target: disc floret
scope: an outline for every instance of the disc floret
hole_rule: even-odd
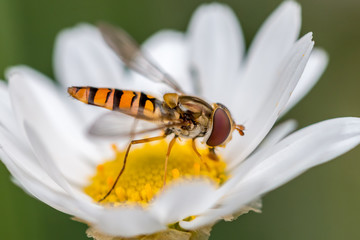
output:
[[[165,139],[156,143],[147,143],[132,150],[128,157],[125,170],[112,192],[105,200],[101,201],[102,204],[111,204],[115,205],[126,204],[140,204],[145,205],[151,201],[160,191],[164,186],[163,180],[164,178],[164,162],[168,143]],[[167,178],[167,185],[182,179],[190,179],[204,177],[220,186],[228,177],[225,172],[226,165],[219,155],[217,162],[209,158],[207,149],[199,149],[201,158],[195,153],[190,140],[185,142],[175,144],[170,156],[168,163]],[[91,179],[89,185],[84,188],[85,193],[92,197],[94,201],[99,201],[107,192],[112,186],[122,166],[125,151],[115,149],[115,155],[113,159],[109,159],[97,166],[95,175]]]

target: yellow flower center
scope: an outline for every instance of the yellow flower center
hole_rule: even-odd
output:
[[[147,143],[131,150],[127,160],[125,171],[124,171],[110,195],[101,202],[114,205],[134,203],[139,203],[145,205],[163,188],[164,180],[164,166],[168,143],[165,139],[154,143]],[[207,177],[220,186],[227,178],[225,171],[226,165],[219,155],[217,155],[217,162],[210,158],[208,149],[198,149],[201,156],[201,158],[197,155],[192,147],[191,140],[182,143],[177,141],[171,151],[168,163],[168,167],[166,179],[166,184],[169,184],[175,180],[180,178],[191,179],[195,177]],[[91,179],[90,184],[84,188],[85,193],[91,197],[97,202],[104,197],[113,185],[122,167],[125,151],[120,151],[115,148],[115,157],[97,166],[96,173]]]

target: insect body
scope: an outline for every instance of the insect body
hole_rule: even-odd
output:
[[[71,96],[87,104],[101,107],[126,114],[139,119],[150,121],[157,123],[165,128],[167,135],[173,133],[178,136],[194,139],[200,137],[206,137],[206,145],[213,147],[226,144],[231,138],[231,133],[236,127],[227,108],[220,104],[211,105],[199,98],[191,96],[172,93],[165,94],[163,101],[142,92],[105,88],[83,87],[71,87],[67,89]]]
[[[194,96],[186,95],[172,78],[167,74],[162,71],[141,52],[136,42],[124,31],[107,24],[99,24],[99,28],[105,41],[123,61],[125,65],[150,79],[151,80],[164,83],[173,88],[176,93],[168,93],[164,95],[162,100],[141,92],[107,88],[97,88],[86,86],[76,86],[68,88],[68,93],[73,97],[87,104],[94,105],[125,114],[140,120],[151,121],[159,127],[138,132],[134,131],[127,135],[132,138],[139,133],[145,133],[157,130],[163,130],[163,135],[156,137],[135,140],[131,140],[128,146],[125,154],[123,166],[112,187],[100,201],[104,201],[114,188],[118,180],[125,169],[126,162],[131,146],[135,144],[143,143],[162,139],[169,135],[175,135],[169,144],[165,160],[164,185],[166,181],[166,176],[167,162],[173,145],[178,137],[191,138],[193,141],[193,148],[197,155],[201,158],[194,141],[197,138],[202,137],[210,150],[209,153],[212,158],[216,160],[214,148],[218,146],[225,146],[226,143],[231,140],[232,133],[235,129],[242,135],[244,135],[244,126],[240,125],[236,125],[229,111],[224,105],[217,103],[211,105],[200,98]],[[120,128],[105,131],[104,125],[109,125],[104,123],[108,117],[105,116],[98,119],[90,129],[90,133],[94,135],[107,136],[119,136],[123,135],[121,126]]]

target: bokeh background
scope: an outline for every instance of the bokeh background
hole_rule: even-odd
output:
[[[360,147],[327,164],[314,168],[282,187],[266,195],[263,199],[263,214],[252,213],[242,216],[236,221],[229,223],[221,222],[213,229],[211,239],[360,239]],[[88,0],[61,0],[56,1],[38,0],[0,0],[0,68],[2,72],[7,66],[18,64],[26,64],[52,77],[52,58],[53,44],[57,33],[62,29],[80,22],[94,23],[99,20],[105,20],[121,26],[128,30],[138,41],[142,42],[153,33],[160,29],[169,28],[185,31],[192,12],[204,1],[190,0],[175,1],[163,0],[140,1],[128,0],[104,0],[100,1]],[[296,118],[301,127],[330,118],[344,116],[360,116],[360,0],[301,0],[303,21],[302,34],[313,31],[316,46],[326,49],[330,56],[330,65],[321,80],[304,100],[288,113],[285,118]],[[86,226],[70,220],[69,216],[65,215],[30,197],[10,182],[8,170],[0,164],[0,239],[14,240],[31,239],[41,240],[46,239],[87,239],[84,233]],[[230,0],[225,2],[233,8],[241,22],[248,46],[263,21],[281,2],[281,0]]]

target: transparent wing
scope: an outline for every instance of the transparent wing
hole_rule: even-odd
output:
[[[112,138],[133,137],[144,134],[148,134],[156,131],[163,130],[169,127],[174,126],[179,124],[162,124],[160,125],[138,119],[122,114],[118,112],[110,112],[105,114],[104,114],[97,118],[88,130],[88,134],[94,137],[107,138]]]
[[[127,33],[123,29],[115,27],[107,23],[102,22],[97,25],[105,41],[121,59],[127,67],[128,67],[148,78],[153,81],[157,82],[161,82],[166,84],[178,92],[184,93],[180,86],[176,82],[169,74],[165,73],[155,64],[150,60],[149,56],[147,56],[141,51],[139,46],[135,40]]]

